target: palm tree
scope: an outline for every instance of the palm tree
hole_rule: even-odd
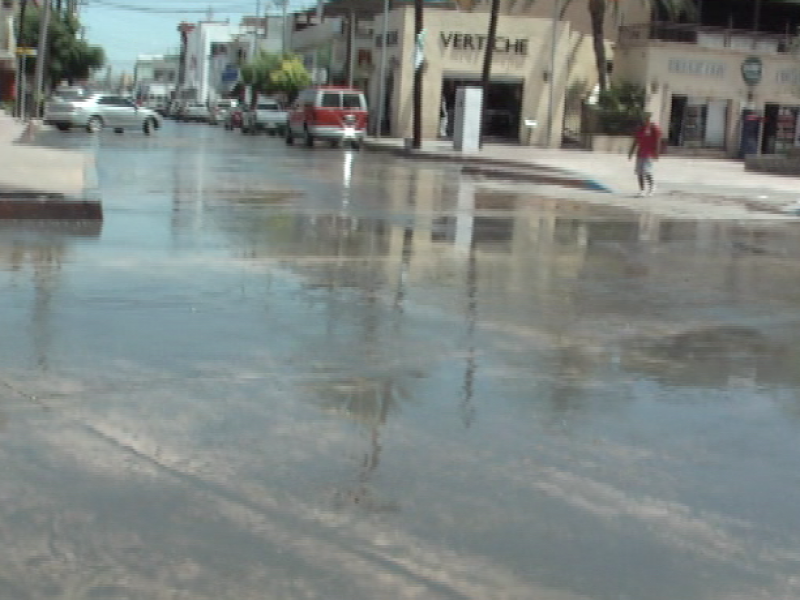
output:
[[[607,89],[608,82],[607,71],[607,61],[605,45],[605,20],[611,6],[614,11],[618,6],[618,0],[587,0],[587,6],[590,14],[596,66],[598,75],[598,83],[601,90]],[[676,20],[682,16],[693,17],[697,14],[697,0],[640,0],[653,8],[658,7],[664,8],[671,19]],[[572,4],[574,0],[563,0],[560,14],[562,19],[568,7]],[[800,0],[787,0],[793,2],[800,2]]]

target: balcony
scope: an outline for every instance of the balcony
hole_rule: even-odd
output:
[[[650,23],[624,26],[620,28],[619,45],[623,47],[631,47],[649,45],[654,42],[676,43],[692,45],[704,48],[729,50],[765,54],[787,54],[796,52],[793,37],[787,34],[779,34],[730,29],[719,27],[709,27],[690,24],[680,24],[665,22]]]

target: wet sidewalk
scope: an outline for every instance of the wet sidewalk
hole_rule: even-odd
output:
[[[486,175],[524,181],[547,177],[542,183],[562,186],[576,190],[588,190],[608,192],[618,197],[632,197],[638,190],[632,163],[625,155],[577,150],[552,149],[505,144],[487,144],[478,152],[464,153],[453,150],[452,143],[447,141],[425,141],[421,150],[406,150],[402,139],[395,138],[369,138],[366,143],[367,147],[374,150],[392,151],[415,158],[462,162],[467,170]],[[656,164],[655,169],[659,200],[668,197],[695,204],[696,216],[702,216],[703,205],[719,205],[734,202],[748,210],[779,216],[793,215],[800,200],[800,178],[748,172],[741,161],[664,155]]]
[[[15,119],[4,112],[0,112],[0,164],[4,165],[0,173],[0,190],[6,194],[19,191],[29,195],[35,193],[49,195],[58,194],[71,197],[84,197],[89,187],[93,187],[94,159],[90,153],[80,151],[44,148],[25,144],[29,125]]]

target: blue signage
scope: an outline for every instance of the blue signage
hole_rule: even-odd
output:
[[[222,83],[235,83],[239,78],[239,69],[234,65],[227,65],[223,71],[221,77]]]

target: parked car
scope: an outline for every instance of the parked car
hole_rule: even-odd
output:
[[[171,100],[167,106],[166,116],[168,117],[177,119],[179,116],[185,104],[182,100]]]
[[[368,117],[366,98],[361,90],[345,87],[321,86],[310,88],[301,92],[288,114],[288,126],[286,132],[286,143],[292,145],[296,136],[302,138],[306,146],[311,147],[317,139],[326,141],[333,145],[349,144],[358,149],[367,133]]]
[[[274,99],[265,98],[258,100],[254,106],[244,111],[242,115],[242,124],[241,126],[243,134],[257,134],[264,131],[271,135],[283,135],[285,131],[287,118],[287,113],[278,101]]]
[[[218,100],[211,109],[209,116],[209,124],[216,125],[226,122],[229,113],[238,106],[238,101],[234,99]]]
[[[205,104],[197,102],[189,102],[182,109],[178,118],[179,120],[184,121],[207,122],[210,114],[208,108]]]
[[[45,105],[44,123],[56,126],[60,131],[67,131],[75,127],[80,127],[94,133],[106,127],[112,128],[119,133],[127,129],[141,129],[146,135],[161,127],[160,117],[155,111],[137,106],[131,99],[118,95],[95,93],[84,96],[69,98],[55,96]]]

